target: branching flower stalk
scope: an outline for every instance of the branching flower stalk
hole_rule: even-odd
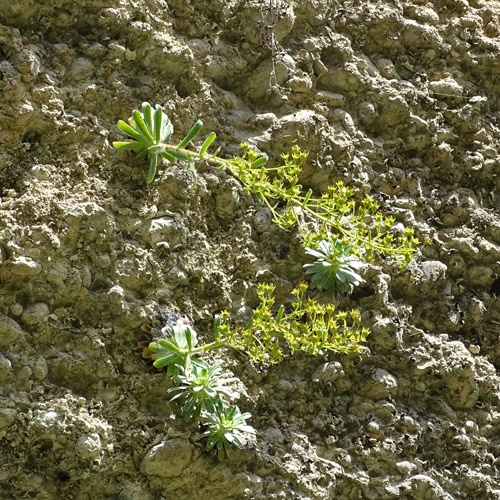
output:
[[[307,154],[294,145],[290,153],[282,155],[283,165],[274,168],[266,167],[267,159],[251,149],[248,144],[242,144],[243,156],[229,159],[218,158],[217,152],[210,154],[206,152],[216,138],[213,132],[207,137],[199,151],[186,148],[200,130],[203,124],[199,119],[183,140],[175,146],[168,142],[173,133],[173,126],[158,104],[154,111],[148,103],[143,103],[141,112],[134,110],[129,123],[120,120],[117,127],[132,138],[126,141],[112,143],[116,148],[133,150],[141,157],[148,155],[150,162],[147,183],[153,182],[160,158],[170,162],[185,161],[191,170],[195,171],[195,161],[202,160],[223,169],[229,170],[259,202],[270,208],[274,222],[285,231],[296,224],[302,234],[304,246],[317,251],[320,243],[331,236],[351,245],[354,255],[363,256],[363,260],[370,261],[375,252],[381,255],[393,256],[403,268],[408,264],[416,250],[417,242],[412,228],[405,228],[397,237],[394,231],[395,218],[382,216],[378,211],[379,205],[368,195],[358,204],[353,200],[354,192],[340,181],[318,197],[314,197],[311,189],[305,192],[298,179]],[[300,214],[307,214],[319,227],[317,232],[311,233],[302,225]]]
[[[340,353],[359,352],[359,344],[365,341],[370,332],[361,326],[361,317],[359,311],[354,309],[348,312],[337,312],[333,304],[323,305],[311,298],[306,298],[307,284],[302,283],[292,293],[293,300],[287,309],[283,304],[276,311],[274,293],[276,287],[272,284],[260,284],[258,290],[260,304],[253,312],[252,318],[246,326],[242,327],[230,323],[230,312],[224,311],[214,319],[215,340],[199,346],[197,340],[188,342],[186,338],[197,339],[196,334],[190,327],[180,324],[174,328],[168,327],[163,331],[153,331],[154,342],[149,345],[145,357],[154,359],[154,367],[160,368],[167,367],[168,374],[184,383],[184,371],[179,375],[179,365],[192,366],[192,371],[198,375],[207,367],[196,357],[206,352],[226,347],[240,351],[257,363],[279,363],[286,357],[298,351],[304,351],[312,355],[318,355],[331,351]]]

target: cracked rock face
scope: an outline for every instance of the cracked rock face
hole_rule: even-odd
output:
[[[150,500],[163,498],[266,499],[463,499],[498,500],[500,496],[500,341],[500,41],[500,2],[493,0],[263,1],[95,0],[38,2],[0,0],[0,463],[0,499],[40,498]],[[240,142],[249,142],[275,161],[295,143],[310,153],[301,178],[305,187],[320,191],[341,180],[362,195],[369,194],[401,225],[411,226],[424,244],[406,271],[379,259],[367,266],[365,283],[350,296],[338,298],[341,307],[358,308],[372,333],[358,355],[293,356],[277,366],[257,368],[229,351],[218,354],[242,381],[240,408],[251,412],[257,438],[222,464],[196,441],[197,427],[184,425],[177,405],[169,403],[169,380],[133,354],[141,326],[162,309],[188,318],[204,342],[212,340],[213,315],[227,308],[242,323],[257,305],[257,283],[272,281],[282,302],[303,276],[305,256],[296,232],[277,230],[268,212],[230,175],[200,164],[196,179],[181,165],[161,165],[156,182],[146,186],[147,163],[110,146],[122,137],[116,126],[144,101],[160,104],[172,120],[179,141],[200,117],[206,134],[215,130],[222,157],[238,154]]]

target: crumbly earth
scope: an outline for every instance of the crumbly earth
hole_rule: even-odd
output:
[[[76,499],[152,500],[167,499],[400,499],[417,500],[500,499],[500,159],[500,2],[493,0],[167,0],[0,0],[0,499]],[[297,355],[274,367],[255,367],[243,356],[228,352],[218,354],[242,381],[240,408],[251,412],[257,438],[221,464],[196,441],[197,426],[185,426],[175,403],[169,403],[167,378],[132,353],[143,323],[162,307],[188,317],[202,338],[211,339],[213,315],[225,308],[243,322],[255,305],[258,282],[275,282],[280,300],[304,277],[302,266],[307,260],[296,233],[277,230],[260,207],[228,173],[200,164],[196,183],[187,168],[164,164],[154,184],[146,185],[147,162],[113,149],[110,142],[124,138],[115,125],[143,102],[160,103],[173,121],[177,140],[201,117],[206,135],[215,130],[222,157],[238,153],[240,142],[248,141],[275,161],[295,143],[310,152],[302,183],[318,191],[339,180],[379,201],[385,213],[414,228],[424,245],[406,272],[381,259],[364,269],[365,284],[341,304],[359,308],[372,334],[359,354],[312,357]]]

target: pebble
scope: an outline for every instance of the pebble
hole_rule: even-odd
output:
[[[11,363],[9,359],[5,357],[0,355],[0,380],[5,379],[9,374],[12,368],[12,367]]]
[[[42,302],[39,302],[34,304],[27,307],[22,314],[21,319],[25,324],[30,325],[38,324],[46,318],[50,314],[50,310],[47,304]]]
[[[4,348],[8,347],[16,341],[22,334],[22,330],[18,323],[9,317],[4,315],[0,315],[0,347]]]
[[[190,444],[188,440],[180,438],[174,438],[162,442],[152,447],[146,454],[141,464],[141,472],[149,476],[158,476],[166,478],[179,476],[191,461],[192,452]]]
[[[18,412],[14,409],[8,408],[0,408],[0,429],[3,428],[11,426],[14,422],[16,418]]]

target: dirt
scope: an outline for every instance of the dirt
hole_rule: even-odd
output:
[[[94,0],[41,2],[0,0],[0,498],[145,500],[202,498],[227,499],[479,499],[500,500],[500,169],[500,2],[492,0],[268,1]],[[359,308],[372,333],[358,355],[292,356],[277,366],[259,367],[231,351],[218,354],[241,380],[240,409],[251,412],[257,437],[222,463],[196,441],[197,425],[186,426],[175,403],[169,403],[169,380],[132,352],[141,335],[139,327],[165,308],[187,317],[202,338],[211,340],[213,316],[225,308],[243,322],[257,304],[257,283],[274,281],[281,301],[304,276],[306,257],[296,233],[278,231],[260,205],[229,174],[200,163],[196,183],[186,167],[163,164],[155,183],[146,185],[147,163],[110,145],[123,137],[116,125],[144,101],[161,104],[175,126],[175,139],[181,139],[198,118],[204,121],[203,135],[215,130],[222,157],[238,154],[240,142],[248,141],[275,161],[295,143],[310,153],[302,175],[304,186],[320,191],[339,180],[377,200],[398,222],[414,228],[423,245],[406,272],[389,262],[377,259],[364,272],[365,283],[349,297],[338,298],[342,306]]]

